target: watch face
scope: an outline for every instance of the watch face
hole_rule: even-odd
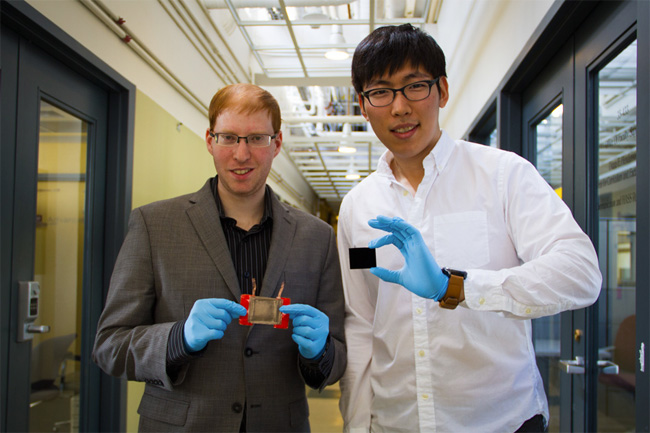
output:
[[[467,272],[448,268],[444,267],[446,268],[442,268],[442,272],[449,277],[451,277],[451,275],[459,276],[466,280],[467,276]]]

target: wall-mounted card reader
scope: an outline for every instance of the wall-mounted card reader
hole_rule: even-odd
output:
[[[37,333],[46,333],[50,331],[50,326],[36,326],[34,323],[38,317],[39,313],[40,291],[39,283],[35,281],[23,281],[19,283],[19,297],[18,330],[17,341],[21,342],[33,339],[33,335]]]

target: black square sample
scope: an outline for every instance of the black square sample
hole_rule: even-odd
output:
[[[376,266],[376,250],[369,248],[349,248],[349,255],[350,269],[362,269],[374,267]]]

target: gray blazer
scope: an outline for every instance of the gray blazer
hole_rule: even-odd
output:
[[[129,223],[129,230],[115,265],[106,304],[100,319],[93,354],[94,361],[110,375],[147,383],[138,411],[140,415],[140,431],[239,431],[244,404],[248,431],[309,431],[305,383],[300,373],[298,348],[291,338],[291,329],[276,329],[267,325],[241,326],[234,320],[228,327],[223,338],[210,342],[201,356],[185,364],[176,378],[168,377],[166,370],[167,342],[173,323],[187,318],[195,301],[202,298],[224,298],[238,302],[241,293],[232,260],[222,229],[215,201],[208,181],[199,192],[150,204],[133,210]],[[273,230],[268,262],[260,296],[275,297],[284,280],[285,288],[282,296],[291,298],[291,303],[309,304],[325,313],[330,319],[330,350],[335,350],[334,367],[322,387],[336,382],[343,374],[347,358],[343,327],[344,303],[338,255],[332,228],[318,218],[283,204],[273,196]]]

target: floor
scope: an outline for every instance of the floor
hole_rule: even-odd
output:
[[[311,431],[314,433],[331,433],[335,432],[340,433],[343,429],[343,424],[338,405],[340,394],[340,390],[337,383],[324,389],[320,394],[317,390],[308,389],[307,395],[309,404]]]

